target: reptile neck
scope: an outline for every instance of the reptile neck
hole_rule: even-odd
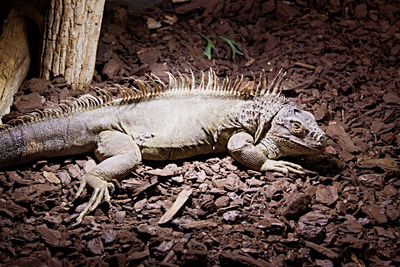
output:
[[[262,139],[260,141],[256,146],[258,148],[263,151],[264,154],[270,159],[275,159],[279,157],[280,151],[277,145],[273,140],[271,136],[267,133],[265,137]]]

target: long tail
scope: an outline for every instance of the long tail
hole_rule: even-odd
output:
[[[24,115],[12,121],[8,124],[0,125],[0,167],[3,167],[42,158],[46,158],[83,153],[94,149],[96,135],[100,129],[106,129],[113,120],[113,112],[109,110],[113,100],[111,94],[98,88],[98,96],[84,95],[79,98],[63,101],[57,109],[38,111]]]
[[[0,132],[0,167],[3,167],[33,160],[43,158],[49,158],[57,156],[61,156],[81,153],[92,150],[95,144],[95,135],[92,130],[92,120],[90,114],[81,113],[80,116],[68,116],[50,119],[23,124],[16,127],[4,130]]]

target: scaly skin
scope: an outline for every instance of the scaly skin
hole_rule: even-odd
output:
[[[113,99],[103,91],[99,91],[99,97],[86,96],[66,104],[61,111],[27,115],[23,117],[12,126],[6,125],[0,132],[0,167],[42,158],[82,153],[94,150],[100,163],[83,176],[76,197],[80,196],[86,184],[93,188],[93,193],[85,209],[80,214],[76,222],[80,223],[85,215],[96,208],[103,200],[110,201],[109,191],[113,186],[111,179],[122,179],[138,165],[142,159],[153,160],[171,160],[191,157],[200,154],[219,153],[227,151],[239,162],[249,168],[261,171],[278,171],[286,174],[290,172],[303,175],[301,166],[293,163],[276,159],[287,156],[317,154],[325,145],[326,137],[317,124],[312,114],[301,110],[279,95],[280,75],[276,77],[268,89],[265,75],[261,74],[260,80],[251,87],[240,79],[234,81],[227,79],[221,82],[211,70],[207,78],[203,75],[200,84],[196,84],[193,77],[179,75],[178,80],[171,74],[168,87],[156,77],[150,77],[149,82],[135,81],[140,90],[125,89],[123,98]]]

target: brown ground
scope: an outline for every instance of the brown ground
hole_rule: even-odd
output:
[[[241,73],[247,77],[261,69],[287,67],[289,72],[285,94],[305,109],[312,111],[330,138],[327,152],[316,161],[294,160],[307,168],[305,177],[293,175],[286,177],[273,173],[264,174],[243,168],[226,155],[204,157],[179,162],[156,164],[148,161],[121,183],[109,206],[104,204],[78,227],[71,226],[83,204],[88,200],[89,194],[74,205],[70,204],[83,172],[93,164],[93,154],[30,163],[0,172],[0,261],[6,265],[33,266],[45,263],[50,266],[95,265],[130,266],[335,266],[395,266],[400,264],[400,182],[399,178],[400,126],[399,65],[400,38],[399,5],[389,1],[347,1],[325,0],[285,2],[261,1],[193,1],[174,5],[170,1],[140,16],[122,8],[105,14],[94,83],[99,85],[130,82],[128,76],[141,77],[150,71],[163,77],[165,70],[187,72],[190,68],[196,72],[213,67],[221,76]],[[26,81],[22,93],[17,96],[11,117],[38,108],[49,107],[72,94],[63,80],[58,78],[49,82],[33,79]],[[188,200],[170,222],[158,226],[159,219],[172,205],[183,188],[193,189]],[[199,32],[213,39],[219,53],[210,61],[202,53],[207,44]],[[232,61],[229,46],[219,38],[220,34],[237,42],[244,56],[238,55]],[[149,29],[145,21],[150,18],[162,23],[159,28]]]

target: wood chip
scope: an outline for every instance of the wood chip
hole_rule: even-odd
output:
[[[99,238],[95,238],[91,240],[90,239],[87,243],[87,249],[95,255],[102,255],[104,252],[104,247],[101,239]]]
[[[294,65],[297,66],[312,70],[314,70],[318,67],[315,67],[315,66],[300,62],[295,62]]]
[[[60,184],[60,181],[55,174],[51,172],[43,171],[43,175],[46,179],[48,181],[55,184]]]
[[[245,64],[246,67],[248,67],[254,63],[255,61],[255,59],[254,58],[250,58]]]
[[[150,180],[152,181],[147,181],[145,182],[134,190],[133,192],[133,196],[137,196],[151,187],[152,187],[158,183],[158,181],[157,177],[155,177]]]
[[[164,224],[170,221],[173,217],[180,209],[183,206],[190,196],[192,194],[193,190],[191,188],[189,189],[183,189],[179,194],[176,200],[172,206],[160,219],[158,223],[159,224]]]
[[[327,132],[327,136],[328,135],[334,139],[336,139],[341,147],[345,150],[351,153],[360,151],[359,150],[359,149],[353,142],[349,134],[344,130],[343,126],[336,122],[330,122],[326,132]]]
[[[217,223],[216,223],[211,220],[198,220],[200,221],[191,222],[193,223],[189,223],[185,226],[188,228],[194,228],[199,229],[203,228],[208,227],[212,228],[217,226]]]
[[[156,169],[152,170],[145,171],[146,175],[147,174],[155,175],[165,177],[169,176],[173,176],[175,174],[174,170],[168,169]]]
[[[320,253],[328,258],[335,259],[339,257],[338,253],[337,253],[330,249],[314,243],[313,242],[305,241],[305,245],[310,248]]]
[[[161,25],[162,27],[161,22],[154,20],[156,19],[151,18],[147,18],[147,23],[146,21],[148,29],[157,29],[161,27]]]
[[[336,202],[336,201],[338,198],[338,194],[337,189],[333,186],[329,186],[319,185],[315,193],[316,197],[316,200],[321,203],[323,203],[329,206]]]
[[[257,260],[252,257],[249,255],[243,255],[236,252],[228,252],[224,251],[219,254],[219,259],[222,264],[220,265],[225,266],[256,266],[254,267],[263,266],[273,266],[271,265],[261,259]]]
[[[392,158],[383,158],[379,159],[367,159],[360,162],[358,164],[359,167],[362,168],[370,169],[376,167],[380,168],[384,170],[388,170],[398,172],[400,172],[400,164],[398,159]]]

